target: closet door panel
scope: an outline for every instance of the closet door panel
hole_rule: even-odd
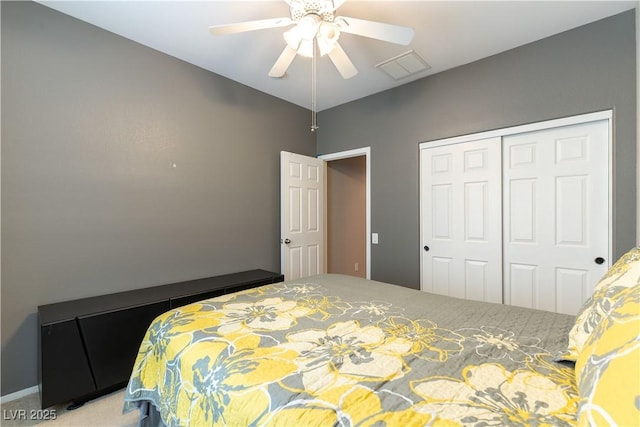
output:
[[[596,282],[606,271],[609,261],[599,265],[594,260],[599,257],[607,258],[609,221],[608,216],[608,123],[603,121],[568,126],[503,137],[503,175],[504,201],[503,209],[504,223],[505,303],[571,314],[575,314],[584,301],[591,293]],[[512,273],[514,266],[536,266],[535,287],[530,277]]]
[[[537,273],[539,266],[535,265],[531,265],[514,263],[509,263],[507,272],[508,278],[504,279],[514,283],[518,283],[519,285],[513,288],[510,297],[510,304],[530,308],[534,308],[534,301],[538,286]]]
[[[535,244],[537,239],[537,233],[536,229],[537,219],[536,198],[537,188],[537,179],[514,179],[508,182],[507,192],[510,202],[507,214],[509,219],[509,228],[505,234],[510,242],[526,244]]]
[[[555,204],[556,218],[556,241],[556,245],[565,246],[578,246],[583,247],[588,244],[587,237],[588,220],[587,215],[587,206],[588,198],[587,189],[589,186],[587,175],[578,175],[576,176],[567,176],[557,177],[555,182],[556,198]]]
[[[582,305],[582,301],[584,301],[590,296],[593,285],[588,282],[590,276],[588,270],[556,268],[556,282],[557,305],[562,308],[562,311],[568,313],[577,313],[580,309]]]
[[[422,270],[422,287],[426,291],[463,298],[502,303],[502,284],[501,243],[502,239],[501,214],[501,192],[500,137],[466,143],[421,149],[421,225],[423,245]]]
[[[452,204],[453,200],[452,194],[453,186],[450,184],[445,184],[441,185],[434,185],[432,188],[432,216],[433,220],[431,225],[432,229],[431,232],[433,240],[443,240],[447,241],[452,239],[453,235],[451,227],[454,221],[453,218],[453,208]]]
[[[488,262],[484,261],[465,260],[465,284],[464,295],[469,299],[481,301],[485,299],[485,295],[487,295],[487,287],[491,286],[487,279],[490,272],[490,267]]]
[[[451,271],[452,258],[437,257],[433,257],[431,265],[430,275],[431,275],[430,279],[433,284],[432,292],[440,294],[449,295],[455,293],[454,284],[452,284]]]
[[[486,243],[488,238],[488,213],[489,207],[487,203],[488,191],[488,181],[470,182],[464,184],[464,211],[464,239],[468,242],[476,241]]]

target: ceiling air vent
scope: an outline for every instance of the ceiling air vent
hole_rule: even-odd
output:
[[[428,70],[431,68],[415,51],[411,50],[407,52],[377,64],[376,67],[388,74],[391,78],[397,81],[418,73]]]

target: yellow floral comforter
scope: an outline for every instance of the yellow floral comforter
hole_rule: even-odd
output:
[[[573,368],[551,361],[557,352],[566,348],[566,338],[574,320],[572,316],[445,297],[373,281],[338,275],[322,275],[295,282],[284,282],[214,298],[169,311],[155,319],[142,342],[125,395],[125,412],[141,407],[145,413],[152,410],[165,426],[199,426],[214,425],[247,426],[269,425],[294,426],[330,425],[351,426],[471,425],[484,426],[521,425],[575,425],[578,396]]]

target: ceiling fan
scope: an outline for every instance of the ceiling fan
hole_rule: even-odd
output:
[[[314,57],[317,48],[321,56],[327,54],[343,78],[347,79],[356,75],[358,71],[338,42],[341,32],[348,33],[408,46],[412,39],[414,34],[413,28],[341,16],[334,16],[335,11],[347,0],[284,0],[290,7],[290,17],[284,17],[213,26],[209,27],[209,31],[214,35],[223,35],[257,30],[295,25],[284,33],[286,45],[283,51],[269,72],[270,77],[280,78],[284,76],[291,63],[297,54],[308,57]]]

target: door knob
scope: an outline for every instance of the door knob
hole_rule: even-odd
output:
[[[291,242],[292,241],[288,238],[284,239],[282,242],[285,244],[290,244]]]
[[[429,246],[426,245],[422,248],[427,252],[430,250]]]
[[[598,258],[595,258],[594,262],[599,265],[603,264],[605,261],[605,259],[601,257],[596,257]]]

